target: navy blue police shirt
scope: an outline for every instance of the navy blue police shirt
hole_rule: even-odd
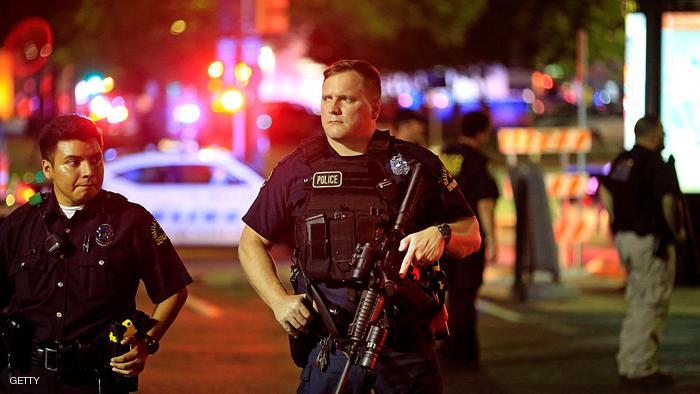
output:
[[[440,157],[443,161],[450,172],[453,174],[459,185],[461,190],[470,206],[477,208],[478,200],[487,199],[491,199],[496,200],[499,196],[499,191],[495,180],[488,169],[489,158],[480,151],[468,145],[458,143],[446,147]],[[478,219],[478,210],[476,213]]]
[[[191,278],[170,241],[157,222],[147,210],[118,194],[102,190],[70,219],[64,215],[53,193],[42,194],[43,200],[37,204],[27,204],[17,209],[0,226],[0,310],[7,305],[10,315],[18,315],[29,321],[36,329],[33,342],[37,344],[58,341],[92,340],[103,331],[110,320],[123,320],[124,316],[135,309],[135,297],[140,280],[144,282],[147,292],[154,304],[162,302],[192,282]],[[45,242],[50,233],[62,238],[63,247],[49,254]]]
[[[671,236],[663,214],[661,201],[664,194],[677,194],[678,190],[672,167],[663,160],[659,152],[650,150],[636,144],[630,151],[623,152],[613,160],[609,174],[601,179],[604,186],[611,192],[613,200],[614,220],[612,224],[612,232],[623,231],[633,231],[640,235],[653,234]]]
[[[279,162],[261,189],[256,199],[242,220],[252,229],[266,239],[274,243],[285,242],[293,232],[295,220],[303,215],[309,191],[303,188],[304,179],[312,176],[313,170],[305,161],[300,147]],[[422,205],[424,209],[419,210],[415,219],[417,231],[436,224],[453,222],[459,219],[475,216],[460,190],[456,182],[435,154],[415,144],[392,138],[392,156],[400,151],[404,154],[408,153],[428,167],[430,179]],[[354,311],[355,307],[348,299],[347,290],[343,288],[329,288],[320,283],[319,288],[331,302],[349,311]],[[331,157],[340,157],[330,146],[324,137],[325,144]],[[353,156],[344,159],[360,158],[363,156]]]

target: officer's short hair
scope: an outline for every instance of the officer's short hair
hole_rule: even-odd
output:
[[[488,131],[490,121],[487,115],[480,111],[475,111],[467,113],[463,118],[462,121],[462,132],[464,136],[469,137],[473,137],[482,132]]]
[[[638,120],[634,128],[635,138],[643,138],[662,127],[661,121],[658,116],[650,115],[646,115]]]
[[[104,149],[103,135],[94,122],[85,116],[77,114],[59,116],[50,121],[42,130],[39,136],[39,146],[42,158],[48,161],[52,161],[56,150],[57,145],[60,141],[73,140],[78,140],[86,142],[92,139],[97,139],[101,149]]]
[[[357,72],[363,79],[365,88],[367,88],[373,99],[379,100],[381,97],[381,84],[379,71],[374,66],[367,62],[362,60],[348,60],[346,59],[337,61],[323,71],[324,81],[332,76],[343,72],[352,71]]]

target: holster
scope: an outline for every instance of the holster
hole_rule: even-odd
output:
[[[144,333],[152,327],[153,322],[148,315],[141,311],[136,310],[119,319],[109,322],[107,327],[106,334],[103,336],[106,350],[106,357],[102,369],[111,373],[104,374],[107,381],[120,389],[132,392],[138,390],[138,376],[134,377],[128,377],[112,372],[109,362],[112,357],[116,357],[122,355],[130,350],[130,344],[123,345],[120,343],[124,337],[127,331],[127,327],[123,323],[128,319],[135,328],[137,333],[137,338],[140,333]]]
[[[4,347],[5,358],[2,360],[7,360],[7,368],[23,371],[28,371],[31,365],[32,341],[35,329],[33,325],[27,320],[19,316],[7,316],[4,320],[1,336],[2,349]]]
[[[318,321],[318,319],[315,319],[308,332],[304,334],[300,333],[296,336],[288,335],[291,358],[297,367],[303,368],[307,365],[308,356],[320,337],[320,331]],[[300,279],[301,274],[298,265],[293,265],[292,268],[293,272],[290,281],[296,294],[301,294],[306,292],[301,286]],[[310,301],[306,303],[307,308],[313,311],[313,308]],[[309,300],[306,298],[305,302]]]

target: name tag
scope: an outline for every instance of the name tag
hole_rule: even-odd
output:
[[[313,188],[333,188],[342,186],[342,173],[339,171],[326,171],[322,172],[317,172],[313,174],[313,180],[312,184]]]

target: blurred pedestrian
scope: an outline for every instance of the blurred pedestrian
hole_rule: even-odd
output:
[[[478,335],[476,301],[479,289],[483,281],[483,274],[486,261],[496,261],[497,246],[495,232],[495,206],[499,193],[496,183],[488,167],[489,158],[482,151],[490,136],[490,118],[481,111],[467,113],[462,119],[462,134],[455,143],[445,147],[440,157],[448,169],[453,173],[468,203],[475,208],[483,241],[480,250],[462,260],[449,257],[441,258],[441,265],[447,274],[448,290],[447,302],[450,326],[450,335],[440,348],[440,353],[452,360],[471,368],[478,368],[480,357]]]
[[[356,249],[384,239],[382,234],[390,233],[400,201],[413,171],[411,163],[421,162],[427,170],[427,187],[421,191],[414,221],[395,250],[407,252],[391,275],[418,271],[429,277],[432,265],[445,253],[462,257],[477,250],[480,242],[477,222],[454,181],[435,155],[417,145],[392,138],[387,131],[375,130],[380,108],[381,87],[378,71],[367,62],[355,60],[340,60],[325,70],[321,103],[321,117],[324,134],[304,140],[301,146],[278,164],[243,220],[247,224],[242,235],[239,250],[241,264],[252,286],[273,312],[280,325],[290,335],[294,362],[303,369],[298,393],[327,393],[335,390],[347,359],[340,350],[348,352],[346,332],[361,299],[373,302],[366,285],[353,284],[354,269],[375,268],[376,260],[366,253],[369,267],[359,267]],[[347,393],[369,393],[372,389],[381,393],[441,393],[442,384],[433,347],[431,320],[442,307],[431,297],[425,298],[424,288],[411,273],[398,286],[398,295],[393,297],[381,291],[386,300],[385,309],[379,308],[375,334],[382,332],[383,323],[388,324],[388,336],[372,371],[355,364],[348,370]],[[293,267],[296,294],[288,295],[278,278],[269,249],[289,232],[295,234],[295,263]],[[415,290],[415,297],[426,300],[428,308],[421,312],[401,289]],[[372,278],[382,283],[381,271],[373,270]],[[338,328],[338,338],[326,320],[332,320]],[[362,347],[372,353],[373,340]],[[312,286],[320,293],[318,299],[313,295]],[[362,318],[355,327],[370,321]],[[328,310],[318,306],[320,301]]]
[[[423,147],[428,147],[428,123],[426,118],[420,114],[414,111],[406,109],[402,109],[397,114],[393,122],[394,130],[393,136],[399,139],[417,144]]]
[[[636,142],[632,150],[623,152],[612,161],[610,172],[603,180],[600,191],[603,202],[610,214],[617,250],[628,274],[625,295],[628,304],[621,330],[617,363],[621,384],[625,386],[647,388],[674,384],[673,376],[660,370],[657,360],[657,349],[669,310],[671,294],[675,276],[676,252],[673,241],[682,241],[685,237],[679,210],[679,198],[672,171],[659,154],[664,147],[664,128],[657,117],[645,116],[637,122],[634,129]]]
[[[37,194],[25,205],[14,211],[0,227],[0,310],[6,307],[8,312],[2,328],[5,348],[0,371],[0,386],[12,393],[124,393],[135,390],[136,376],[142,372],[149,356],[158,350],[160,340],[173,322],[187,297],[187,286],[191,279],[170,241],[154,218],[141,206],[128,202],[124,196],[101,189],[104,174],[102,134],[91,120],[79,115],[59,116],[45,126],[39,137],[43,173],[52,185],[52,192]],[[141,279],[155,307],[150,317],[136,312],[135,297]],[[141,332],[128,332],[118,344],[128,319]]]

